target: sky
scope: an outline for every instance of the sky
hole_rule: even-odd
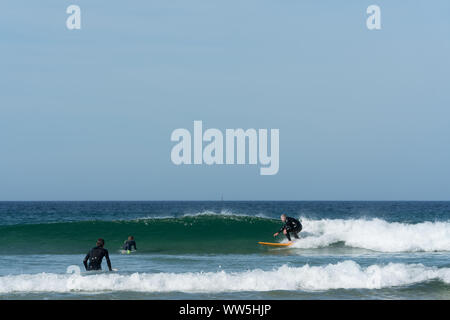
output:
[[[0,2],[0,201],[27,200],[221,200],[282,200],[450,200],[450,2],[446,0],[424,1],[335,0],[323,1],[213,0],[131,1],[15,1]],[[275,175],[259,175],[259,165],[173,165],[170,156],[174,143],[169,138],[176,128],[187,128],[192,134],[194,120],[202,120],[204,129],[253,128],[280,129],[279,172]],[[381,30],[368,30],[366,8],[373,3],[381,7]],[[68,30],[66,8],[73,3],[81,8],[81,30]]]

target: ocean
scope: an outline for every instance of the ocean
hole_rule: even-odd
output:
[[[292,201],[192,201],[105,202],[0,202],[0,299],[450,299],[450,202],[410,202]],[[99,237],[104,238],[115,272],[84,272],[82,262],[83,258]],[[300,219],[304,229],[292,247],[272,248],[260,246],[258,241],[286,242],[282,235],[274,239],[273,235],[282,225],[279,217],[282,213]],[[129,235],[135,236],[138,251],[123,255],[119,249]],[[103,269],[108,269],[104,260]]]

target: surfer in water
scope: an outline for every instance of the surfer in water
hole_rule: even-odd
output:
[[[279,231],[274,234],[274,237],[278,236],[280,232],[284,232],[283,233],[290,242],[291,240],[290,233],[292,233],[295,238],[299,240],[298,233],[302,230],[302,226],[301,223],[297,219],[290,217],[289,217],[284,214],[282,214],[280,218],[281,218],[281,220],[284,224]]]
[[[99,238],[96,243],[96,247],[92,248],[88,253],[85,258],[84,257],[83,263],[87,271],[96,270],[101,270],[101,265],[103,257],[105,257],[108,265],[109,271],[112,271],[112,268],[110,260],[108,251],[104,247],[105,242],[103,238]],[[89,265],[88,263],[89,260]]]
[[[125,241],[123,246],[123,250],[127,250],[125,251],[130,252],[134,246],[134,250],[137,250],[136,245],[136,243],[133,236],[129,236],[128,238],[129,239]]]

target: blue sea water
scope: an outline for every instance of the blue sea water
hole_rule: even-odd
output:
[[[0,202],[0,299],[314,299],[450,299],[450,202],[333,202],[213,201],[201,202]],[[99,237],[105,238],[115,272],[88,273],[83,271],[82,259]],[[299,240],[288,248],[270,248],[259,245],[258,241],[287,241],[282,237],[271,236],[282,226],[279,218],[281,212],[300,219],[303,225]],[[120,250],[123,242],[130,234],[135,236],[138,250],[131,254],[122,254]]]

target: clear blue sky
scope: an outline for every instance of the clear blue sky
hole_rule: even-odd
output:
[[[450,200],[450,0],[424,1],[334,1],[197,0],[185,1],[14,1],[0,2],[0,200],[218,200],[223,193],[225,200]],[[280,128],[280,170],[276,176],[260,176],[258,166],[176,166],[170,161],[171,133],[175,128],[192,128],[193,120],[203,120],[205,128]],[[65,10],[70,3],[80,5],[82,12],[82,30],[67,31]],[[366,27],[366,7],[375,3],[381,7],[382,31],[369,31]]]

